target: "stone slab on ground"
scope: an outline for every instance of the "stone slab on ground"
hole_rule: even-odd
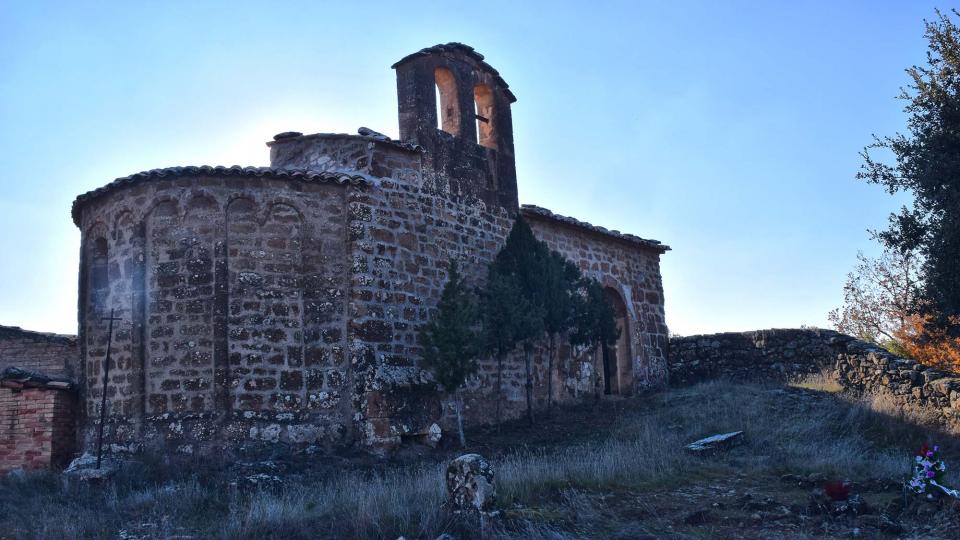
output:
[[[732,432],[714,435],[695,441],[685,446],[685,450],[692,453],[699,454],[708,454],[729,449],[742,443],[744,434],[743,430]]]

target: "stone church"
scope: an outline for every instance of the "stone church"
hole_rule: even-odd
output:
[[[448,260],[457,259],[471,281],[478,284],[519,213],[541,239],[603,283],[616,311],[622,336],[616,346],[592,353],[564,346],[553,373],[536,363],[535,405],[546,406],[546,378],[551,377],[559,403],[594,397],[593,370],[601,370],[603,393],[625,395],[665,383],[667,338],[659,260],[667,245],[596,226],[518,202],[511,106],[517,100],[500,74],[469,46],[452,43],[423,49],[396,62],[400,140],[361,127],[358,134],[282,133],[269,142],[270,167],[171,167],[132,174],[76,198],[71,213],[82,235],[79,283],[79,327],[76,364],[67,370],[78,384],[80,447],[93,447],[100,413],[108,325],[103,319],[113,308],[120,318],[113,333],[107,399],[106,442],[115,451],[159,443],[184,452],[263,442],[327,446],[353,444],[387,448],[433,435],[451,425],[449,402],[419,365],[418,329],[427,321],[445,283]],[[495,361],[481,361],[481,372],[469,382],[465,397],[467,423],[490,422],[495,402]],[[507,361],[503,401],[508,416],[518,416],[524,409],[523,364],[519,358]]]

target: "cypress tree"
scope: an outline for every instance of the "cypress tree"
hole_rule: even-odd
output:
[[[486,352],[496,358],[497,364],[496,389],[496,422],[499,428],[502,418],[501,410],[503,366],[505,358],[518,345],[537,323],[539,316],[536,309],[528,302],[515,275],[502,272],[496,265],[490,264],[487,282],[482,295],[482,311],[483,333]]]
[[[466,444],[463,426],[462,413],[463,405],[460,391],[469,376],[473,375],[478,369],[477,358],[482,347],[478,330],[479,317],[478,306],[472,293],[467,287],[455,261],[451,260],[449,264],[449,276],[443,290],[435,315],[421,331],[421,341],[424,348],[423,363],[433,371],[436,381],[454,398],[459,438],[462,448]]]
[[[569,261],[556,251],[551,251],[546,270],[544,305],[544,325],[548,340],[548,367],[547,371],[548,409],[553,407],[553,373],[559,336],[570,331],[574,327],[577,289],[582,278],[581,272],[576,265]]]
[[[519,344],[523,346],[526,377],[525,385],[528,422],[533,423],[532,400],[533,383],[532,356],[534,345],[542,336],[544,332],[545,279],[550,255],[546,244],[536,239],[523,217],[518,215],[502,249],[498,252],[491,265],[491,271],[501,276],[509,276],[518,288],[514,302],[521,299],[526,306],[524,313],[518,313],[512,323],[515,341],[514,346]]]

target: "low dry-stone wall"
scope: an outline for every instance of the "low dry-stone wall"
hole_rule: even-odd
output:
[[[669,375],[671,384],[680,385],[695,383],[703,380],[724,377],[740,380],[757,380],[776,379],[817,372],[834,364],[840,351],[854,338],[830,330],[784,329],[774,329],[737,333],[727,333],[671,338],[669,346]]]
[[[784,380],[812,373],[828,371],[843,388],[861,395],[889,395],[900,405],[916,407],[939,416],[954,427],[960,422],[960,377],[894,355],[876,346],[834,331],[817,329],[773,329],[738,333],[728,333],[671,338],[670,342],[669,369],[671,385],[685,385],[716,378],[727,378],[735,380]]]

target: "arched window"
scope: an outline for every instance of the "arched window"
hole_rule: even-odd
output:
[[[109,293],[108,260],[108,244],[105,237],[95,237],[90,244],[87,260],[88,264],[88,305],[96,316],[100,316],[100,311],[105,309],[107,297]]]
[[[435,71],[435,80],[438,128],[453,135],[459,135],[460,131],[460,112],[455,79],[451,71],[445,68],[437,68]]]
[[[495,115],[494,106],[494,97],[492,92],[488,86],[481,84],[475,86],[474,91],[477,140],[480,145],[497,150]]]
[[[95,291],[99,291],[107,288],[108,284],[107,268],[108,258],[108,247],[107,240],[102,237],[98,237],[93,242],[90,260],[90,288]]]

